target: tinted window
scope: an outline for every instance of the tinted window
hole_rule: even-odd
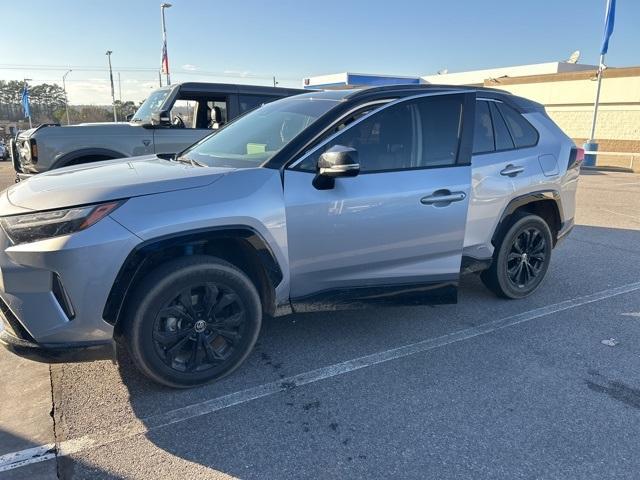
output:
[[[320,154],[336,144],[356,148],[362,172],[369,172],[454,165],[456,161],[459,141],[462,106],[461,96],[453,95],[445,95],[400,103],[381,110],[345,129],[342,133],[326,144],[317,152],[297,167],[304,170],[313,170]]]
[[[489,108],[488,102],[484,101],[477,101],[476,106],[474,136],[473,154],[476,154],[490,152],[494,150],[494,135],[491,116]]]
[[[268,96],[252,95],[239,95],[240,109],[241,113],[250,110],[265,103],[268,103],[277,99],[281,97]]]
[[[496,150],[507,150],[515,148],[511,137],[504,120],[498,110],[495,102],[489,102],[490,105],[494,129]]]
[[[538,140],[538,134],[534,127],[519,113],[512,108],[502,103],[498,104],[498,108],[503,117],[506,122],[514,142],[517,148],[520,148],[532,146],[536,144]]]

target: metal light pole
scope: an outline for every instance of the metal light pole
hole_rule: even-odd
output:
[[[115,95],[113,75],[112,70],[111,57],[112,51],[108,50],[106,53],[108,60],[110,79],[111,92],[113,109],[114,121],[115,122],[117,122],[117,117],[115,99]]]
[[[162,68],[166,76],[166,81],[167,85],[171,85],[168,56],[167,41],[166,29],[165,12],[165,8],[170,8],[172,5],[169,3],[161,3],[161,17],[162,27],[163,45],[162,64]]]
[[[70,125],[69,111],[68,106],[68,101],[66,87],[66,78],[68,74],[72,72],[71,68],[63,75],[62,79],[63,83],[63,89],[65,96],[65,105],[66,115],[67,125]]]

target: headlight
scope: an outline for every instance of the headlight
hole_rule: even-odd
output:
[[[0,218],[0,224],[8,236],[14,244],[26,243],[58,236],[66,235],[83,230],[93,225],[118,208],[125,201],[116,201],[102,204],[71,208],[62,210],[48,211],[4,217]]]

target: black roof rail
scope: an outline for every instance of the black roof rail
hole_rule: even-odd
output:
[[[450,91],[466,91],[482,93],[488,98],[492,98],[500,100],[508,104],[521,113],[527,113],[537,111],[544,111],[544,106],[534,101],[521,97],[515,95],[508,91],[501,89],[488,87],[468,85],[426,84],[402,84],[400,85],[391,85],[359,89],[345,96],[345,100],[356,100],[361,97],[385,94],[403,96],[430,90],[443,92]]]
[[[395,92],[402,93],[409,91],[432,90],[442,91],[453,90],[480,91],[498,92],[502,94],[512,95],[507,91],[495,88],[469,85],[434,84],[399,84],[397,85],[390,85],[357,89],[346,97],[350,99],[356,98],[362,95],[374,93],[383,92],[391,93]]]

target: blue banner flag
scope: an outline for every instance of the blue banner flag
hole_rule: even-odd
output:
[[[608,52],[609,40],[613,32],[614,28],[615,12],[615,8],[616,0],[607,0],[606,14],[605,19],[605,26],[603,39],[600,53],[603,55]]]
[[[24,88],[22,93],[21,102],[24,112],[24,118],[31,117],[30,109],[29,98],[28,86],[25,84]]]

